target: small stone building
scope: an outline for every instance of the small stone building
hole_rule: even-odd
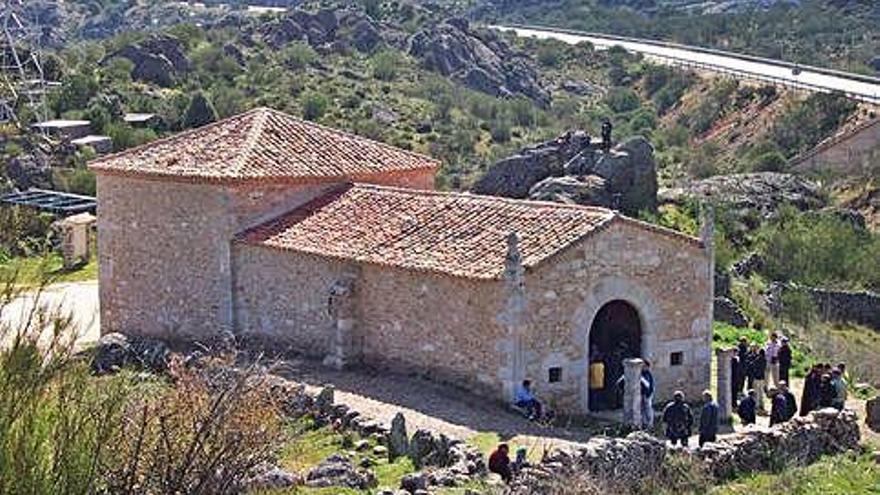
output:
[[[92,162],[98,177],[98,229],[102,332],[119,331],[169,339],[205,339],[225,331],[318,357],[333,366],[364,365],[417,372],[506,401],[517,382],[530,377],[540,395],[564,412],[581,413],[590,409],[587,376],[590,350],[610,356],[618,349],[651,360],[660,399],[679,388],[694,396],[709,385],[712,296],[711,243],[620,215],[612,210],[431,190],[438,162],[428,157],[309,123],[270,109],[261,108]]]

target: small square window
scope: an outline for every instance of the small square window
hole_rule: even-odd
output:
[[[549,368],[548,379],[549,383],[557,383],[561,381],[562,377],[562,367],[553,367]]]
[[[670,354],[670,365],[673,366],[679,366],[683,364],[683,352],[674,352]]]

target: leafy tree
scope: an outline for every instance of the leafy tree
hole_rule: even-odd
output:
[[[193,96],[183,116],[182,122],[183,128],[193,128],[202,126],[217,120],[217,113],[213,105],[203,92],[197,91]]]
[[[90,121],[92,129],[96,132],[101,133],[105,133],[105,130],[110,123],[112,119],[110,111],[102,105],[98,103],[92,103],[87,110],[85,115],[86,119]]]
[[[764,153],[756,157],[752,163],[751,168],[756,171],[769,172],[783,172],[788,166],[788,162],[781,152],[775,151],[776,150]]]

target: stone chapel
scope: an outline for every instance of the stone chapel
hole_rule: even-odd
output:
[[[441,164],[433,158],[304,121],[271,109],[258,108],[239,115],[92,161],[98,188],[98,239],[102,333],[117,332],[175,340],[202,340],[226,332],[314,356],[333,366],[364,365],[404,372],[415,371],[507,402],[516,384],[528,377],[539,395],[563,413],[589,413],[588,366],[599,355],[650,359],[660,401],[678,388],[695,397],[709,385],[713,279],[711,227],[700,239],[634,219],[606,209],[433,190],[434,175]]]

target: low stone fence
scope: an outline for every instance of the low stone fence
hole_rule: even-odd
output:
[[[708,474],[717,479],[726,479],[740,473],[759,472],[785,465],[805,465],[815,461],[822,455],[839,453],[858,448],[860,439],[857,415],[848,410],[823,409],[772,428],[760,427],[721,437],[716,441],[690,451],[694,459],[701,463]],[[635,432],[624,438],[594,438],[582,447],[552,450],[540,464],[524,469],[510,491],[517,494],[536,493],[551,479],[561,479],[586,474],[598,481],[626,491],[635,490],[647,480],[660,475],[667,457],[672,452],[685,452],[681,448],[669,447],[663,440],[643,432]]]
[[[817,316],[825,321],[858,323],[880,331],[880,294],[867,291],[856,292],[850,291],[839,291],[815,288],[803,288],[774,282],[769,289],[767,297],[769,307],[774,313],[778,313],[782,308],[781,303],[783,294],[788,291],[804,291],[809,294],[816,307]]]

